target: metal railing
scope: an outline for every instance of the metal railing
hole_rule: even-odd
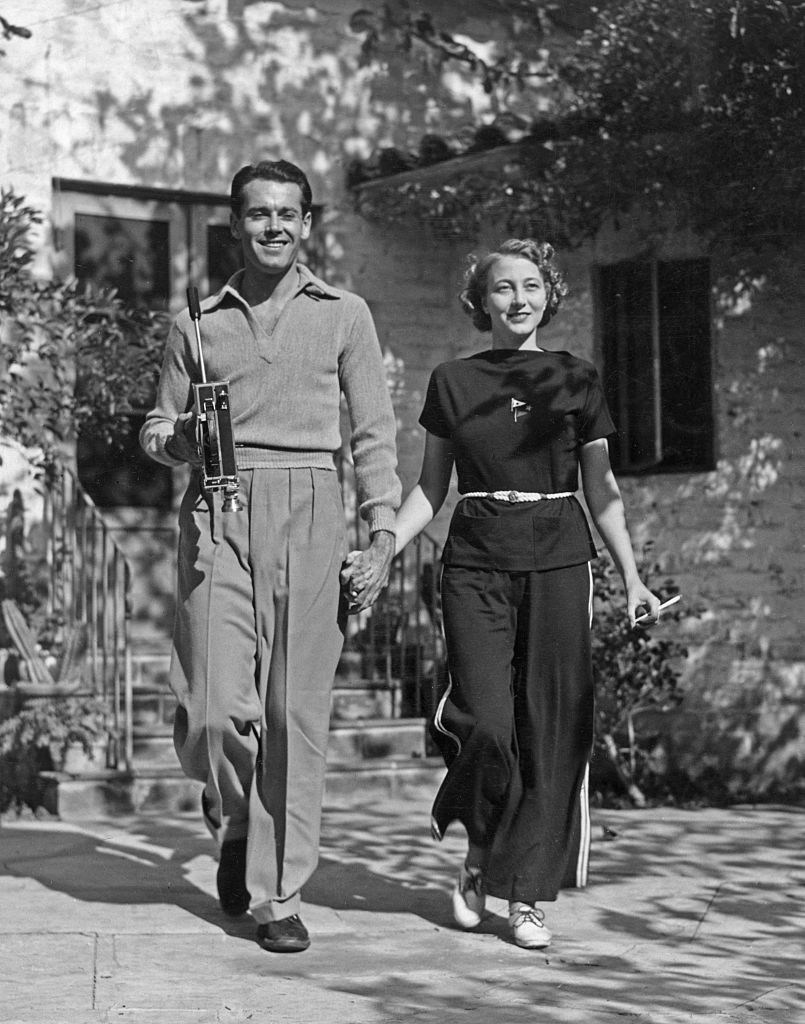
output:
[[[394,694],[393,717],[427,717],[433,713],[445,673],[445,659],[438,588],[440,548],[434,539],[423,533],[394,561],[388,586],[371,609],[349,619],[344,651],[359,654],[362,677],[371,683],[380,682]]]
[[[47,609],[65,648],[80,636],[80,690],[105,698],[111,710],[115,740],[110,746],[109,767],[131,771],[133,759],[133,705],[130,633],[132,568],[100,511],[70,469],[62,468],[46,477],[44,492],[43,524],[49,580]],[[362,678],[386,687],[393,695],[392,714],[396,717],[428,717],[433,713],[446,673],[439,593],[440,544],[424,532],[393,562],[389,585],[372,608],[349,619],[344,650],[359,659]],[[363,547],[368,542],[365,525],[357,514],[349,463],[340,467],[347,514],[350,547]]]
[[[114,742],[110,744],[108,767],[131,769],[133,748],[131,672],[129,634],[131,607],[131,567],[99,510],[70,469],[60,468],[47,475],[44,488],[43,529],[46,540],[45,554],[49,573],[48,612],[61,635],[63,648],[80,646],[80,688],[107,701],[112,713]]]
[[[388,586],[372,608],[349,618],[344,651],[359,658],[362,677],[372,683],[380,682],[393,693],[393,717],[429,717],[434,711],[446,674],[446,667],[439,592],[441,547],[425,530],[393,562]],[[343,457],[338,466],[348,526],[348,540],[350,548],[363,548],[369,543],[366,528],[358,513],[352,464]]]

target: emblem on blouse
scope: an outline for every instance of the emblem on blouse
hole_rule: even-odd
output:
[[[520,418],[521,418],[528,414],[531,410],[531,406],[525,402],[512,398],[510,409],[516,424]]]

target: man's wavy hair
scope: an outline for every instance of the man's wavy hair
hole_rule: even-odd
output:
[[[488,277],[493,264],[502,256],[514,256],[527,259],[538,267],[548,292],[548,298],[543,315],[538,326],[542,327],[549,323],[558,310],[568,290],[564,277],[557,264],[553,245],[528,238],[519,239],[513,238],[503,242],[494,250],[480,257],[473,254],[468,255],[468,265],[464,275],[464,286],[459,296],[463,308],[479,331],[486,332],[491,330],[491,317],[484,311],[483,302],[486,294]]]
[[[259,179],[284,183],[295,184],[300,188],[302,214],[306,215],[312,209],[312,193],[308,178],[299,167],[285,160],[261,161],[255,164],[246,165],[237,172],[232,180],[230,192],[230,208],[235,217],[241,217],[242,191],[249,182]]]

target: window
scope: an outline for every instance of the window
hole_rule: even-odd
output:
[[[596,311],[604,362],[603,384],[618,434],[610,440],[612,463],[617,470],[633,472],[686,471],[711,469],[713,465],[713,434],[710,289],[708,260],[699,259],[661,262],[624,262],[595,268]]]
[[[54,178],[54,226],[61,271],[103,289],[115,288],[121,298],[130,303],[175,313],[185,304],[187,284],[194,283],[202,296],[215,292],[242,266],[240,244],[232,238],[229,227],[229,202],[228,195],[109,184]],[[120,432],[122,451],[110,452],[105,445],[85,436],[78,439],[77,454],[79,479],[98,506],[171,508],[173,497],[173,472],[146,457],[139,447],[138,435],[147,407],[121,417]],[[323,258],[312,239],[307,252],[300,255],[314,271],[319,271]]]

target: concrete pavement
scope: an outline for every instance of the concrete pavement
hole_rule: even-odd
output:
[[[320,867],[304,894],[304,917],[314,941],[307,953],[280,956],[266,953],[253,942],[254,926],[247,917],[234,922],[220,914],[215,896],[215,864],[211,842],[197,816],[143,816],[67,824],[56,820],[3,820],[0,836],[0,1021],[45,1024],[102,1024],[106,1022],[326,1024],[459,1024],[614,1024],[620,1022],[735,1024],[805,1024],[805,809],[775,806],[696,810],[595,811],[590,887],[565,893],[544,908],[555,939],[549,951],[526,952],[507,941],[503,902],[490,900],[490,916],[474,934],[451,927],[448,894],[464,846],[459,833],[436,845],[428,833],[429,792],[391,802],[356,798],[325,812]]]

